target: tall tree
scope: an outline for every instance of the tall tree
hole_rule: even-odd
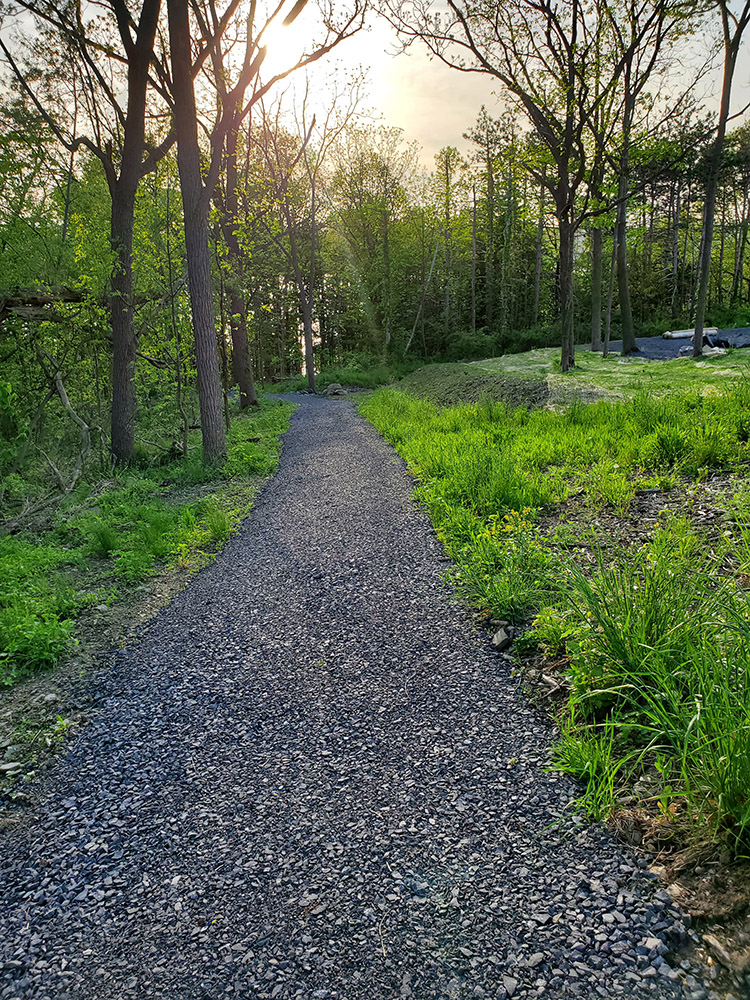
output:
[[[628,201],[629,197],[631,145],[639,101],[654,72],[664,58],[668,41],[683,19],[683,9],[671,0],[637,4],[624,0],[624,2],[603,5],[603,24],[619,73],[621,98],[619,110],[619,153],[615,163],[618,181],[615,231],[618,289],[622,330],[623,355],[637,351],[630,293],[627,256],[628,236]],[[606,148],[613,140],[612,122],[592,117],[590,124],[596,131],[595,140],[600,148]]]
[[[20,86],[70,154],[84,146],[99,160],[105,173],[111,199],[111,223],[110,236],[113,259],[111,279],[110,310],[113,343],[112,378],[111,447],[116,462],[128,462],[133,454],[136,405],[134,378],[138,337],[133,318],[132,258],[135,199],[138,184],[170,147],[174,138],[170,135],[157,147],[146,142],[147,95],[154,78],[150,77],[161,0],[143,0],[137,17],[122,0],[107,0],[103,5],[105,19],[74,4],[59,5],[49,0],[11,0],[11,7],[33,15],[35,27],[47,37],[53,53],[57,42],[63,49],[61,61],[69,68],[71,92],[82,94],[81,104],[88,112],[88,127],[83,134],[75,135],[75,122],[67,121],[54,93],[38,91],[32,82],[39,76],[32,67],[25,71],[1,35],[0,46]]]
[[[744,34],[750,20],[750,0],[746,0],[737,14],[730,9],[729,0],[714,0],[721,17],[724,58],[722,88],[716,132],[708,157],[708,173],[705,191],[698,288],[693,345],[693,357],[702,355],[703,334],[710,278],[716,200],[722,161],[722,155],[729,116],[732,87],[737,60]]]
[[[560,8],[554,0],[513,0],[500,6],[489,6],[478,0],[447,0],[448,14],[441,20],[434,19],[429,1],[405,0],[390,7],[394,23],[406,40],[420,38],[432,53],[448,65],[465,72],[483,72],[501,81],[516,106],[526,114],[549,152],[554,167],[540,175],[529,163],[528,168],[546,185],[553,199],[559,232],[559,273],[562,338],[561,363],[564,372],[574,363],[573,258],[574,235],[580,221],[575,202],[586,174],[585,113],[590,101],[587,69],[592,49],[591,32],[581,0]]]
[[[485,225],[484,286],[485,325],[488,331],[493,328],[496,293],[496,259],[495,244],[496,180],[497,160],[500,150],[499,123],[489,115],[486,108],[482,106],[476,123],[464,137],[472,142],[476,148],[471,159],[479,165],[485,188]]]
[[[208,220],[209,193],[202,180],[195,97],[193,84],[191,40],[187,0],[167,0],[174,104],[174,116],[185,233],[185,242],[195,347],[204,462],[216,465],[226,454],[225,428],[222,411],[222,392],[218,364]]]
[[[240,26],[243,49],[243,54],[233,83],[231,69],[234,59],[235,40],[230,40],[222,50],[222,37],[213,29],[218,20],[213,0],[206,0],[206,7],[197,2],[192,7],[203,36],[211,33],[218,39],[212,48],[213,82],[217,96],[217,111],[213,125],[209,126],[211,153],[201,189],[199,207],[204,216],[207,230],[210,199],[217,194],[217,186],[227,144],[231,155],[236,156],[236,135],[250,116],[252,108],[279,82],[297,71],[318,61],[362,28],[367,7],[367,0],[353,0],[349,8],[340,13],[326,0],[318,0],[317,9],[319,34],[308,39],[304,52],[296,59],[290,59],[286,67],[262,80],[260,74],[267,51],[266,41],[281,16],[286,0],[279,0],[265,20],[254,2],[244,14],[244,23]],[[236,366],[242,367],[247,401],[251,402],[254,394],[247,347],[247,323],[234,321],[233,334]],[[283,27],[292,24],[306,8],[308,0],[297,0],[282,21]],[[235,187],[224,200],[224,207],[232,207],[237,177],[235,169],[231,179]],[[235,258],[235,291],[244,266]],[[234,301],[231,315],[235,317],[234,307],[246,308],[239,295]],[[231,236],[228,242],[230,253],[238,251],[239,247]],[[207,305],[199,311],[209,312]],[[224,225],[233,226],[230,219]],[[220,196],[217,200],[221,209]]]

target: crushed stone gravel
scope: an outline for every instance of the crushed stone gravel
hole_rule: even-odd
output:
[[[410,500],[411,481],[399,459],[348,402],[296,396],[298,402],[277,475],[265,488],[239,536],[126,648],[100,683],[100,710],[60,763],[35,816],[9,833],[0,844],[0,998],[24,1000],[219,1000],[226,998],[330,1000],[463,1000],[469,998],[706,998],[699,972],[673,957],[694,932],[639,861],[603,829],[583,823],[567,809],[578,791],[568,779],[545,771],[550,726],[516,694],[506,661],[474,627],[442,579],[446,560],[425,516]]]

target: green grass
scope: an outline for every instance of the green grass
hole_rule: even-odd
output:
[[[585,782],[581,803],[593,816],[604,817],[614,808],[621,788],[640,774],[657,770],[661,777],[659,807],[669,818],[678,815],[703,835],[731,838],[739,851],[750,844],[750,609],[744,588],[750,560],[750,488],[747,483],[750,394],[747,381],[722,382],[722,391],[701,392],[689,387],[667,395],[636,388],[615,402],[575,403],[563,410],[513,408],[490,400],[448,408],[395,389],[382,389],[360,402],[360,410],[405,458],[417,480],[416,496],[426,507],[455,565],[450,575],[467,601],[490,616],[534,623],[517,647],[567,659],[570,695],[554,757],[556,764]],[[729,504],[733,525],[724,532],[702,533],[682,518],[665,519],[649,538],[624,548],[602,547],[586,526],[594,516],[625,524],[638,489],[682,489],[718,470],[733,474],[738,487]],[[578,522],[561,521],[557,512],[573,497],[582,513]]]
[[[647,394],[656,397],[692,390],[701,395],[709,395],[723,392],[728,383],[750,378],[750,350],[730,350],[725,355],[700,359],[680,358],[667,361],[650,361],[637,355],[626,357],[612,355],[606,359],[600,354],[579,349],[576,354],[576,367],[566,374],[561,374],[558,348],[542,348],[535,350],[472,362],[427,365],[405,376],[398,386],[402,391],[447,406],[486,398],[504,401],[511,406],[562,406],[576,400],[587,402],[602,400],[610,401]]]
[[[236,417],[229,432],[227,460],[219,471],[205,467],[197,454],[165,466],[127,470],[113,482],[81,486],[58,512],[54,523],[43,535],[0,536],[0,685],[7,685],[36,670],[53,665],[74,639],[76,615],[85,607],[115,599],[118,593],[170,565],[197,567],[219,548],[248,513],[260,482],[275,470],[293,405],[264,402],[258,412]]]
[[[645,391],[653,395],[671,394],[683,390],[693,389],[701,393],[722,391],[727,382],[750,376],[750,350],[730,350],[724,355],[695,360],[686,357],[663,361],[653,361],[635,355],[627,357],[612,355],[605,359],[601,354],[577,349],[575,368],[565,375],[560,372],[558,349],[544,348],[533,351],[475,362],[470,367],[482,374],[545,379],[550,389],[553,401],[567,401],[576,390],[609,398],[636,395]]]

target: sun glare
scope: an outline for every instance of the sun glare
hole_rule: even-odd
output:
[[[288,70],[300,60],[316,36],[315,27],[305,9],[292,24],[284,26],[283,21],[288,11],[284,10],[273,21],[264,32],[262,41],[268,47],[261,71],[261,79],[267,80]]]

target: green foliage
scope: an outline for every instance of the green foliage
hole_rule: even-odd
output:
[[[625,514],[629,509],[636,494],[636,484],[620,467],[618,463],[607,457],[594,463],[584,474],[581,480],[585,485],[589,502],[596,511],[608,505],[617,514]]]
[[[21,440],[25,432],[24,422],[19,419],[19,412],[20,408],[18,396],[12,385],[8,382],[0,382],[0,474],[5,473],[15,457]],[[20,485],[16,479],[9,483],[7,477],[3,480],[2,489],[4,493],[15,490],[19,490]]]
[[[571,775],[587,786],[577,803],[578,808],[583,809],[592,820],[599,821],[605,819],[611,814],[616,803],[616,779],[625,762],[623,758],[618,759],[614,749],[617,732],[613,724],[607,724],[599,729],[581,727],[575,724],[574,714],[552,748],[551,761],[554,767]]]
[[[82,566],[81,554],[53,544],[41,545],[27,538],[0,536],[0,684],[8,684],[25,673],[38,667],[52,664],[66,648],[71,634],[73,613],[90,600],[92,595],[76,595],[66,580],[63,570]]]
[[[714,561],[685,522],[667,523],[655,533],[653,541],[636,554],[622,552],[606,566],[601,558],[598,570],[589,580],[579,571],[572,571],[573,602],[578,620],[575,633],[567,639],[575,712],[585,723],[580,732],[589,733],[604,719],[633,747],[645,753],[659,752],[674,771],[674,793],[686,797],[695,813],[712,822],[714,831],[729,830],[738,841],[744,839],[750,826],[750,604],[730,579],[720,577]]]
[[[527,518],[528,510],[518,513],[506,514],[500,522],[492,515],[458,550],[449,545],[459,565],[450,576],[465,599],[473,605],[485,608],[494,615],[514,621],[520,621],[546,602],[556,593],[558,568],[557,560],[539,531]],[[443,526],[441,537],[451,540]]]
[[[78,611],[114,595],[116,588],[136,584],[164,567],[178,564],[196,569],[209,554],[224,543],[248,511],[260,477],[274,471],[280,452],[279,436],[286,430],[293,405],[264,402],[258,412],[235,419],[228,437],[228,459],[222,470],[206,470],[202,463],[176,460],[167,466],[130,468],[117,479],[93,490],[83,484],[58,513],[56,524],[41,537],[17,538],[0,535],[0,683],[9,684],[26,673],[55,663],[70,644]]]
[[[103,558],[106,558],[119,548],[119,537],[117,531],[112,525],[105,522],[99,517],[95,517],[92,521],[89,528],[90,540],[90,549],[93,555]]]

